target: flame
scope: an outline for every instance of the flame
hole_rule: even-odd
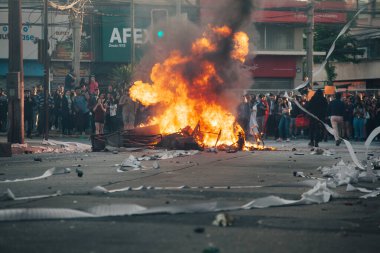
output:
[[[234,49],[232,52],[232,58],[240,61],[243,63],[244,63],[246,55],[249,53],[249,38],[247,34],[243,32],[238,32],[234,34]]]
[[[210,27],[209,31],[192,43],[191,54],[187,55],[183,55],[180,51],[172,51],[167,59],[160,63],[155,64],[150,74],[151,84],[138,81],[130,88],[130,96],[134,101],[138,101],[145,106],[156,105],[160,108],[159,112],[151,119],[148,125],[158,124],[162,134],[168,134],[177,132],[187,127],[195,128],[199,124],[201,133],[196,138],[198,142],[206,146],[215,146],[217,143],[221,145],[232,145],[238,141],[238,133],[243,131],[241,127],[237,124],[234,115],[218,102],[218,96],[215,91],[218,87],[223,85],[224,81],[218,73],[215,63],[203,56],[209,53],[215,53],[218,49],[218,37],[226,38],[231,35],[234,42],[230,57],[234,61],[243,61],[248,53],[248,36],[243,32],[239,32],[232,34],[232,30],[226,26],[221,27]],[[190,74],[187,73],[195,68],[198,70]]]

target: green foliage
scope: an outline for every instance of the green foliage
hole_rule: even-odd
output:
[[[356,55],[362,55],[362,51],[357,49],[357,45],[358,43],[356,39],[348,34],[348,32],[340,37],[336,42],[335,49],[330,58],[331,61],[348,62],[355,62]],[[323,25],[317,25],[315,31],[314,35],[315,43],[315,51],[321,51],[328,52],[333,42],[338,35],[342,28],[341,26]],[[324,57],[318,60],[322,61]]]
[[[132,65],[121,65],[112,69],[112,70],[109,76],[110,80],[118,86],[118,88],[124,88],[129,87],[132,80],[133,75],[134,71],[133,70]]]
[[[336,41],[335,49],[329,59],[325,67],[329,83],[332,83],[336,79],[335,67],[332,62],[351,62],[358,63],[357,56],[363,54],[363,52],[357,49],[358,45],[358,41],[353,37],[349,35],[349,31],[348,31]],[[318,24],[315,26],[314,37],[314,50],[317,51],[328,52],[331,46],[341,30],[344,25],[334,25]],[[316,57],[314,61],[321,63],[325,58],[325,56],[321,57]]]

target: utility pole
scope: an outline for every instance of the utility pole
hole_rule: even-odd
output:
[[[23,48],[21,32],[22,26],[21,0],[8,0],[9,12],[8,20],[9,28],[8,34],[9,40],[9,62],[7,80],[7,88],[9,101],[8,104],[8,120],[9,124],[8,129],[8,142],[13,143],[17,143],[24,144],[24,83],[23,60]]]
[[[182,3],[182,0],[176,0],[176,15],[178,19],[181,15],[181,13],[182,9],[181,11],[182,5],[181,7]]]
[[[131,63],[132,69],[134,69],[135,61],[135,7],[134,0],[131,0]]]
[[[74,11],[71,15],[72,15],[73,21],[73,54],[72,65],[76,78],[76,85],[80,84],[79,83],[80,77],[80,58],[81,52],[80,48],[81,40],[81,35],[82,25],[81,14],[77,13],[75,15]]]
[[[314,0],[310,0],[310,2],[307,13],[307,22],[308,26],[307,37],[307,75],[310,85],[313,85],[313,55],[314,49],[313,51],[314,43],[314,4],[315,6]]]
[[[48,141],[49,131],[49,106],[48,102],[49,98],[49,92],[50,74],[49,67],[50,59],[48,51],[49,47],[48,34],[48,0],[44,0],[44,8],[43,29],[43,34],[44,38],[43,45],[43,49],[44,77],[44,129],[44,139]]]

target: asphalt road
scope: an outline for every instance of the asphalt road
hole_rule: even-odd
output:
[[[236,206],[246,204],[254,199],[271,195],[293,200],[300,199],[301,194],[312,188],[301,183],[307,179],[292,176],[294,171],[301,171],[308,176],[321,177],[320,171],[315,170],[320,166],[331,166],[342,160],[351,161],[345,146],[336,147],[333,142],[321,143],[321,148],[328,148],[334,156],[311,155],[306,140],[284,143],[267,142],[273,146],[278,147],[279,151],[270,152],[264,151],[229,153],[223,152],[214,153],[203,152],[193,155],[158,161],[159,169],[152,168],[155,161],[143,161],[144,169],[134,170],[118,173],[115,164],[119,164],[131,154],[137,157],[151,154],[155,151],[140,150],[136,152],[60,154],[40,154],[18,155],[8,158],[0,158],[0,181],[9,179],[35,177],[39,176],[52,167],[71,169],[71,173],[56,175],[35,181],[8,183],[0,183],[0,193],[10,189],[16,197],[34,196],[61,192],[62,196],[31,200],[0,200],[0,210],[18,208],[65,208],[75,210],[86,210],[100,205],[133,204],[148,208],[167,207],[217,203],[222,206]],[[109,216],[99,218],[47,219],[43,218],[29,221],[0,221],[0,252],[175,252],[350,252],[380,252],[380,198],[359,199],[364,193],[347,192],[344,186],[333,189],[341,196],[323,204],[303,205],[232,211],[226,212],[233,218],[232,226],[222,227],[211,225],[218,212],[209,212],[178,214],[161,214]],[[103,186],[109,190],[131,187],[135,190],[104,194],[93,194],[91,190],[96,186]],[[352,143],[360,160],[365,158],[365,150],[362,143]],[[380,157],[380,143],[372,144],[370,151],[376,157]],[[374,189],[380,186],[380,182],[370,183],[360,183],[359,186]],[[75,171],[78,167],[84,173],[80,178]],[[177,189],[157,189],[157,187],[180,187]],[[41,157],[41,161],[34,160]]]

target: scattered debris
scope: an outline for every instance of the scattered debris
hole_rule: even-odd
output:
[[[193,230],[195,233],[204,233],[205,232],[205,228],[201,227],[198,227]]]
[[[218,248],[211,246],[209,247],[208,247],[201,252],[203,253],[220,253],[220,250]]]
[[[165,150],[167,151],[160,152],[150,155],[144,155],[138,158],[132,155],[131,155],[122,162],[120,166],[117,170],[119,172],[124,172],[130,170],[131,167],[133,171],[134,170],[139,170],[142,168],[147,169],[147,167],[144,167],[141,163],[141,161],[171,159],[177,157],[189,156],[197,154],[200,151],[196,150],[192,150],[188,151],[182,150],[175,150],[169,151]],[[159,166],[158,161],[157,163],[153,163],[153,168],[158,170]],[[180,161],[176,161],[177,164]]]
[[[214,153],[218,153],[218,149],[213,147],[209,148],[208,148],[204,151]]]
[[[159,169],[160,167],[159,163],[156,161],[154,161],[153,164],[153,168],[155,169]]]
[[[212,225],[225,227],[230,226],[232,226],[233,220],[234,220],[232,216],[231,216],[227,213],[220,213],[218,214],[217,214],[213,222],[212,221]]]
[[[77,168],[76,167],[76,172],[78,177],[82,177],[83,175],[83,171],[81,169]]]
[[[323,176],[332,178],[336,186],[345,185],[360,182],[358,181],[367,182],[373,182],[377,181],[377,175],[373,173],[372,168],[367,168],[367,170],[363,171],[359,169],[353,164],[345,164],[342,159],[340,162],[330,168],[331,167],[321,167],[316,170],[321,171]]]

